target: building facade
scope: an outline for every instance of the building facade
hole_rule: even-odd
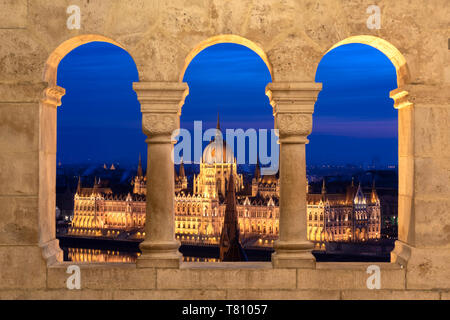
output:
[[[175,199],[174,204],[176,237],[184,244],[201,245],[218,245],[225,218],[226,204],[226,188],[232,174],[234,182],[236,195],[236,206],[241,240],[244,247],[271,247],[279,232],[279,178],[275,175],[261,176],[259,164],[257,164],[251,187],[251,194],[246,194],[242,175],[238,174],[236,160],[231,149],[221,139],[214,139],[204,150],[200,165],[200,173],[193,176],[193,189],[189,190],[183,162],[180,166],[179,173],[175,172]],[[353,181],[344,194],[328,194],[324,180],[321,194],[307,193],[307,238],[314,242],[316,250],[324,250],[326,242],[361,242],[380,239],[381,221],[380,202],[374,184],[370,193],[364,193],[360,185],[356,187]],[[146,203],[146,178],[143,173],[140,157],[136,178],[132,180],[133,192],[126,194],[114,194],[111,189],[103,186],[100,180],[96,179],[93,188],[82,188],[80,180],[74,199],[74,216],[67,234],[80,236],[107,237],[121,239],[139,239],[144,237],[144,231]]]

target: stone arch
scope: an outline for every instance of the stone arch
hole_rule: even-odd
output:
[[[73,50],[82,45],[93,42],[106,42],[121,48],[131,55],[122,45],[114,40],[101,35],[91,34],[86,34],[73,37],[65,41],[52,51],[45,63],[42,80],[48,84],[44,91],[43,97],[40,101],[39,106],[40,119],[39,130],[40,149],[39,159],[39,245],[42,249],[44,258],[49,265],[62,261],[62,252],[59,246],[59,242],[56,238],[56,231],[54,215],[55,201],[56,159],[56,134],[57,136],[56,108],[61,105],[61,98],[65,93],[65,89],[57,85],[57,73],[59,64],[64,57]]]
[[[406,84],[410,82],[410,74],[408,66],[405,58],[399,50],[393,45],[389,42],[381,38],[369,35],[358,35],[349,37],[337,43],[330,48],[324,55],[336,48],[343,45],[356,43],[368,45],[382,52],[391,62],[394,66],[396,70],[397,76],[397,84],[399,88]]]
[[[189,65],[198,53],[207,48],[216,44],[225,43],[232,43],[242,45],[248,48],[256,53],[263,61],[266,65],[271,75],[273,82],[274,78],[273,69],[268,57],[265,52],[261,47],[261,46],[250,40],[246,38],[237,35],[231,34],[224,34],[211,37],[201,42],[194,47],[185,58],[185,62],[180,75],[179,81],[182,82],[186,71]]]
[[[381,38],[369,35],[355,35],[347,38],[333,45],[324,55],[336,48],[342,45],[357,43],[368,45],[382,52],[391,62],[396,70],[397,84],[397,88],[390,92],[390,96],[394,101],[394,108],[398,110],[398,177],[399,183],[398,190],[399,200],[401,196],[403,201],[398,201],[398,239],[401,240],[396,242],[396,247],[391,253],[391,262],[403,261],[401,249],[397,248],[400,242],[413,244],[415,238],[412,224],[413,218],[412,210],[413,206],[414,172],[413,149],[414,144],[413,127],[413,120],[414,116],[413,111],[414,105],[409,100],[409,94],[405,88],[411,82],[411,77],[408,65],[406,59],[400,51],[391,43]],[[349,236],[355,240],[359,239],[359,234],[354,234],[350,233]]]
[[[93,42],[106,42],[114,45],[123,49],[128,52],[122,45],[114,40],[101,35],[93,34],[87,34],[83,35],[76,36],[67,40],[58,46],[50,55],[45,64],[43,77],[43,81],[47,82],[49,86],[57,86],[57,72],[60,61],[69,53],[73,50],[82,45]]]

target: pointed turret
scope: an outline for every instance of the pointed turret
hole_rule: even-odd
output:
[[[325,176],[323,179],[322,188],[321,192],[322,194],[323,195],[327,193],[326,187]]]
[[[137,176],[139,177],[143,177],[142,163],[141,159],[141,155],[139,152],[139,159],[137,172]]]
[[[99,182],[97,182],[97,178],[95,176],[94,181],[94,185],[92,190],[92,194],[97,194],[98,192],[99,186]]]
[[[224,222],[220,239],[220,261],[247,261],[247,257],[240,242],[236,202],[236,197],[234,176],[232,173],[229,180],[226,198],[226,205]]]
[[[359,205],[364,205],[366,204],[366,200],[361,188],[361,184],[359,182],[358,188],[355,195],[354,200],[354,204]]]
[[[221,131],[220,124],[219,112],[218,111],[217,118],[217,122],[216,129]]]
[[[77,190],[76,192],[79,196],[81,193],[81,178],[79,175],[78,179]]]
[[[259,162],[259,156],[257,156],[257,160],[255,169],[254,178],[257,180],[255,181],[259,181],[261,177],[261,174]]]
[[[183,159],[181,158],[180,166],[179,171],[179,178],[184,178],[185,176],[185,172],[184,168]]]
[[[371,195],[371,202],[373,203],[377,203],[379,200],[378,193],[377,195],[375,184],[375,179],[373,179]]]

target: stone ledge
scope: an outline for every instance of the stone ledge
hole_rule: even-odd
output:
[[[113,296],[112,291],[100,290],[77,290],[59,289],[54,290],[0,290],[0,300],[111,300]]]
[[[116,300],[222,300],[226,299],[226,290],[199,290],[193,289],[191,290],[117,290],[112,292],[112,299]]]
[[[226,299],[254,300],[340,300],[340,292],[337,290],[237,290],[231,289],[233,290],[227,290]]]
[[[425,291],[403,290],[369,290],[346,290],[342,291],[342,299],[345,300],[440,300],[440,293],[437,291]]]
[[[311,270],[297,269],[297,289],[325,289],[329,290],[342,289],[367,289],[366,281],[370,275],[366,273],[366,269],[362,268],[360,269],[321,269]],[[405,289],[405,271],[400,269],[386,269],[381,267],[381,289]],[[373,263],[375,265],[379,264]]]
[[[65,263],[57,266],[48,268],[47,287],[51,289],[66,289],[66,282],[70,274],[66,273],[68,265],[79,265],[81,272],[81,289],[151,289],[155,288],[156,278],[156,274],[155,269],[151,268],[145,269],[136,269],[135,264],[87,264]]]
[[[174,269],[157,269],[157,288],[160,289],[295,289],[296,283],[296,270],[294,269],[236,269],[210,269],[206,270],[194,269],[182,269],[178,270]]]

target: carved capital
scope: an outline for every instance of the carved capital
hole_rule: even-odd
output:
[[[394,101],[394,107],[395,109],[399,109],[407,107],[412,106],[412,104],[409,100],[409,93],[406,91],[402,89],[398,88],[398,89],[393,90],[390,92],[390,96]]]
[[[312,130],[312,116],[314,109],[314,105],[318,95],[322,87],[321,83],[307,82],[283,82],[279,83],[269,83],[266,89],[266,93],[270,100],[270,102],[274,109],[275,126],[279,131],[281,143],[307,143],[306,136],[310,134]]]
[[[279,131],[280,139],[290,136],[300,136],[305,137],[311,133],[312,129],[312,114],[292,113],[278,113],[275,119],[276,123],[276,127]]]
[[[185,98],[188,94],[188,87],[186,83],[172,82],[135,82],[133,86],[141,105],[143,132],[150,138],[146,141],[149,143],[168,143],[172,142],[170,138],[174,130],[179,129],[179,117],[181,112],[181,108],[184,103]]]
[[[42,100],[40,101],[44,104],[51,106],[56,107],[61,105],[61,100],[63,95],[64,96],[66,92],[64,88],[57,86],[52,86],[54,87],[49,87],[44,90],[44,95]]]
[[[143,130],[146,135],[150,138],[157,136],[167,136],[169,139],[173,131],[179,128],[179,113],[144,113],[142,119]],[[170,142],[170,140],[167,141]]]

